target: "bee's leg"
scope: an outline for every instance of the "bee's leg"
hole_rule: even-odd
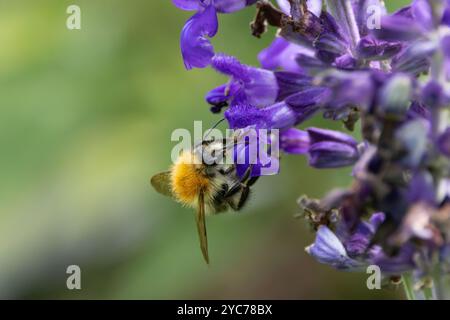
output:
[[[244,183],[246,183],[250,177],[253,169],[253,164],[251,164],[247,169],[244,174],[242,178],[241,177],[241,182]]]
[[[224,195],[225,198],[229,198],[235,195],[242,189],[243,185],[240,183],[233,185]]]
[[[237,205],[237,211],[241,209],[242,209],[243,205],[244,206],[248,199],[248,197],[250,193],[250,188],[246,185],[242,187],[242,191],[241,196]]]
[[[239,210],[237,205],[230,199],[227,199],[226,201],[233,211],[237,211]]]
[[[251,178],[244,184],[249,187],[255,184],[256,182],[259,178],[259,176],[256,176]]]
[[[250,187],[244,184],[238,184],[231,188],[227,193],[225,197],[225,198],[227,202],[234,211],[239,211],[245,204],[248,199],[248,198],[250,191]],[[240,191],[239,199],[238,197],[237,202],[236,204],[236,199],[233,199],[233,196],[237,195]]]
[[[224,169],[223,168],[219,169],[219,173],[223,175],[227,175],[231,173],[234,169],[235,171],[235,167],[234,165],[230,165],[228,168]]]
[[[235,211],[239,211],[247,201],[250,190],[250,188],[242,184],[238,184],[235,188],[230,189],[231,193],[227,193],[225,200],[231,208]],[[234,196],[238,195],[238,196],[237,200]]]

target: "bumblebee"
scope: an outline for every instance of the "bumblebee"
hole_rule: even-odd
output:
[[[243,176],[239,177],[234,163],[228,164],[225,160],[230,154],[236,145],[242,142],[237,134],[232,137],[218,140],[214,139],[204,140],[189,151],[182,151],[177,160],[168,171],[154,175],[151,179],[151,183],[155,190],[162,194],[170,197],[185,206],[195,209],[195,215],[201,251],[207,264],[209,264],[208,246],[205,216],[224,212],[230,209],[234,211],[240,211],[248,200],[251,186],[257,181],[258,177],[251,177],[252,165],[248,166]]]

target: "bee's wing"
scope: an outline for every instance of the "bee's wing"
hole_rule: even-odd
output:
[[[199,200],[198,207],[196,214],[196,221],[199,238],[200,242],[200,246],[202,251],[203,256],[207,264],[209,264],[208,246],[207,237],[206,225],[205,218],[205,210],[204,195],[203,191],[201,191],[199,196]]]
[[[157,192],[166,196],[173,197],[173,194],[170,185],[170,172],[168,171],[166,172],[158,173],[151,178],[151,184]]]

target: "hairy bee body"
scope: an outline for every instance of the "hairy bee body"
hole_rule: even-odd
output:
[[[227,150],[226,145],[226,140],[222,141],[209,140],[211,141],[205,141],[191,151],[183,151],[170,171],[170,180],[172,191],[176,200],[181,203],[190,207],[197,208],[198,204],[198,197],[201,191],[204,193],[205,208],[207,214],[213,214],[223,212],[230,209],[237,211],[241,209],[248,199],[249,191],[249,186],[245,185],[238,176],[234,164],[220,163],[222,159],[225,159]],[[204,159],[205,155],[209,160],[207,164]]]
[[[205,216],[207,214],[214,214],[226,211],[230,208],[235,211],[240,211],[247,201],[250,191],[250,186],[254,184],[258,177],[251,177],[252,166],[250,165],[242,177],[238,176],[235,163],[227,163],[227,157],[231,155],[240,137],[236,136],[230,139],[216,140],[204,140],[191,151],[183,151],[169,171],[157,174],[151,178],[151,183],[158,192],[171,197],[178,202],[184,205],[195,209],[197,229],[199,235],[200,245],[205,261],[209,263]]]

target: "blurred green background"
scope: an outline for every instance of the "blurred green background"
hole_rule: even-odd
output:
[[[283,157],[280,175],[261,179],[254,189],[252,200],[243,212],[208,218],[211,265],[205,266],[200,252],[192,212],[156,193],[149,185],[149,177],[170,166],[171,132],[177,128],[193,129],[193,120],[204,120],[204,127],[215,123],[219,117],[211,115],[203,99],[205,92],[227,80],[209,69],[185,71],[179,52],[179,33],[190,13],[179,10],[168,0],[77,0],[4,1],[0,2],[0,198],[0,298],[117,299],[242,299],[334,299],[403,298],[401,290],[388,289],[369,291],[366,287],[367,275],[339,272],[317,263],[304,252],[304,247],[312,242],[313,236],[303,221],[292,218],[297,213],[296,198],[305,193],[318,198],[332,187],[347,186],[351,181],[348,170],[311,170],[302,156]],[[238,56],[244,63],[257,64],[256,54],[270,43],[274,29],[260,40],[251,37],[248,26],[254,15],[254,7],[235,14],[220,16],[220,33],[213,41],[217,50]],[[69,31],[66,27],[66,7],[71,4],[80,5],[82,12],[82,31]],[[66,289],[66,268],[74,263],[82,269],[82,291]],[[317,118],[303,125],[337,126]],[[392,10],[408,1],[386,1]]]

